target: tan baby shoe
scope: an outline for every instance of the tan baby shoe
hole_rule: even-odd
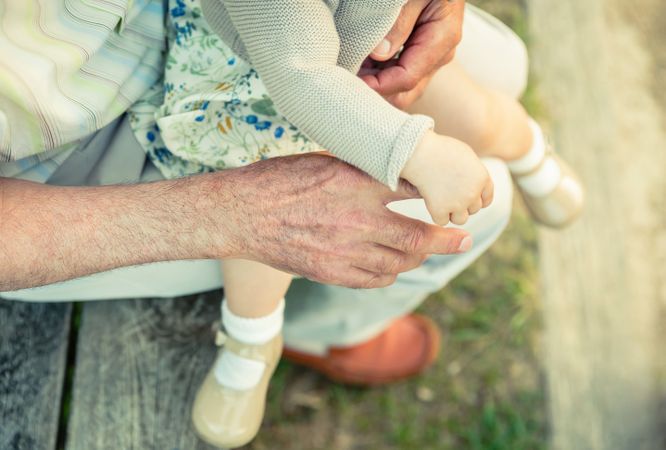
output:
[[[195,399],[192,414],[194,429],[201,439],[212,445],[223,448],[237,448],[250,442],[257,434],[264,416],[266,396],[269,381],[279,361],[284,343],[280,334],[264,345],[250,345],[239,342],[221,332],[218,332],[218,345],[223,345],[218,354],[218,360],[224,352],[231,352],[243,358],[265,363],[266,367],[259,383],[253,388],[246,390],[236,390],[220,385],[214,375],[214,365],[208,373]]]
[[[582,213],[584,202],[584,190],[581,182],[567,163],[551,150],[547,150],[543,161],[531,171],[524,173],[518,173],[512,172],[512,176],[532,218],[537,222],[543,225],[554,228],[564,228],[573,222]],[[526,184],[531,182],[530,177],[534,177],[545,165],[549,165],[560,173],[559,180],[555,188],[542,195],[535,195],[525,188]]]

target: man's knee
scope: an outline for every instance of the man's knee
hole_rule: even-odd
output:
[[[468,5],[466,14],[462,40],[458,48],[457,59],[475,80],[486,87],[498,90],[514,98],[519,98],[524,92],[528,84],[529,62],[527,49],[525,44],[516,33],[496,18],[478,8]]]
[[[500,90],[512,97],[517,99],[521,97],[527,89],[529,78],[529,59],[527,47],[523,41],[512,30],[510,39],[511,44],[507,46],[505,58],[508,69],[508,73],[504,80],[505,86]]]

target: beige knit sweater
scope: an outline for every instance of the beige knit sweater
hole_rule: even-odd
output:
[[[278,109],[288,120],[314,141],[338,157],[359,168],[393,189],[397,187],[400,173],[424,133],[433,127],[433,120],[425,116],[408,114],[392,106],[356,76],[361,64],[392,27],[405,0],[202,0],[203,13],[210,25],[232,49],[254,66]]]

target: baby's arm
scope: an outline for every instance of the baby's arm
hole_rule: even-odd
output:
[[[224,7],[237,31],[254,66],[261,77],[278,110],[305,134],[333,154],[359,168],[395,190],[404,165],[424,133],[432,128],[433,120],[425,116],[410,115],[392,106],[354,74],[337,65],[340,48],[340,40],[332,14],[323,1],[307,0],[225,0],[218,8]],[[207,14],[210,24],[216,27]]]
[[[456,140],[432,133],[433,121],[429,117],[408,114],[392,106],[354,74],[338,65],[341,42],[332,13],[323,1],[309,0],[225,0],[215,6],[226,10],[243,43],[245,50],[264,83],[278,110],[303,132],[324,148],[394,189],[398,186],[399,177],[403,177],[418,188],[436,222],[444,225],[450,220],[459,224],[464,223],[468,215],[487,205],[492,197],[492,184],[484,167],[469,147]],[[215,29],[214,13],[206,16]]]

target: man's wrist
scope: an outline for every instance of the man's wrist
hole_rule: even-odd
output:
[[[244,206],[238,204],[238,200],[234,195],[232,190],[244,182],[243,177],[235,177],[235,171],[228,171],[186,178],[178,181],[183,185],[173,192],[175,202],[182,202],[186,205],[179,211],[183,218],[177,244],[188,258],[201,259],[217,259],[238,257],[243,253],[244,245],[241,239],[242,233],[238,232],[238,209]]]
[[[243,243],[237,241],[237,213],[239,208],[233,194],[234,185],[243,180],[232,180],[235,171],[225,171],[173,180],[133,186],[135,193],[129,194],[139,213],[135,220],[143,225],[143,232],[155,253],[147,255],[149,262],[168,260],[199,259],[217,259],[237,257],[242,253]]]

